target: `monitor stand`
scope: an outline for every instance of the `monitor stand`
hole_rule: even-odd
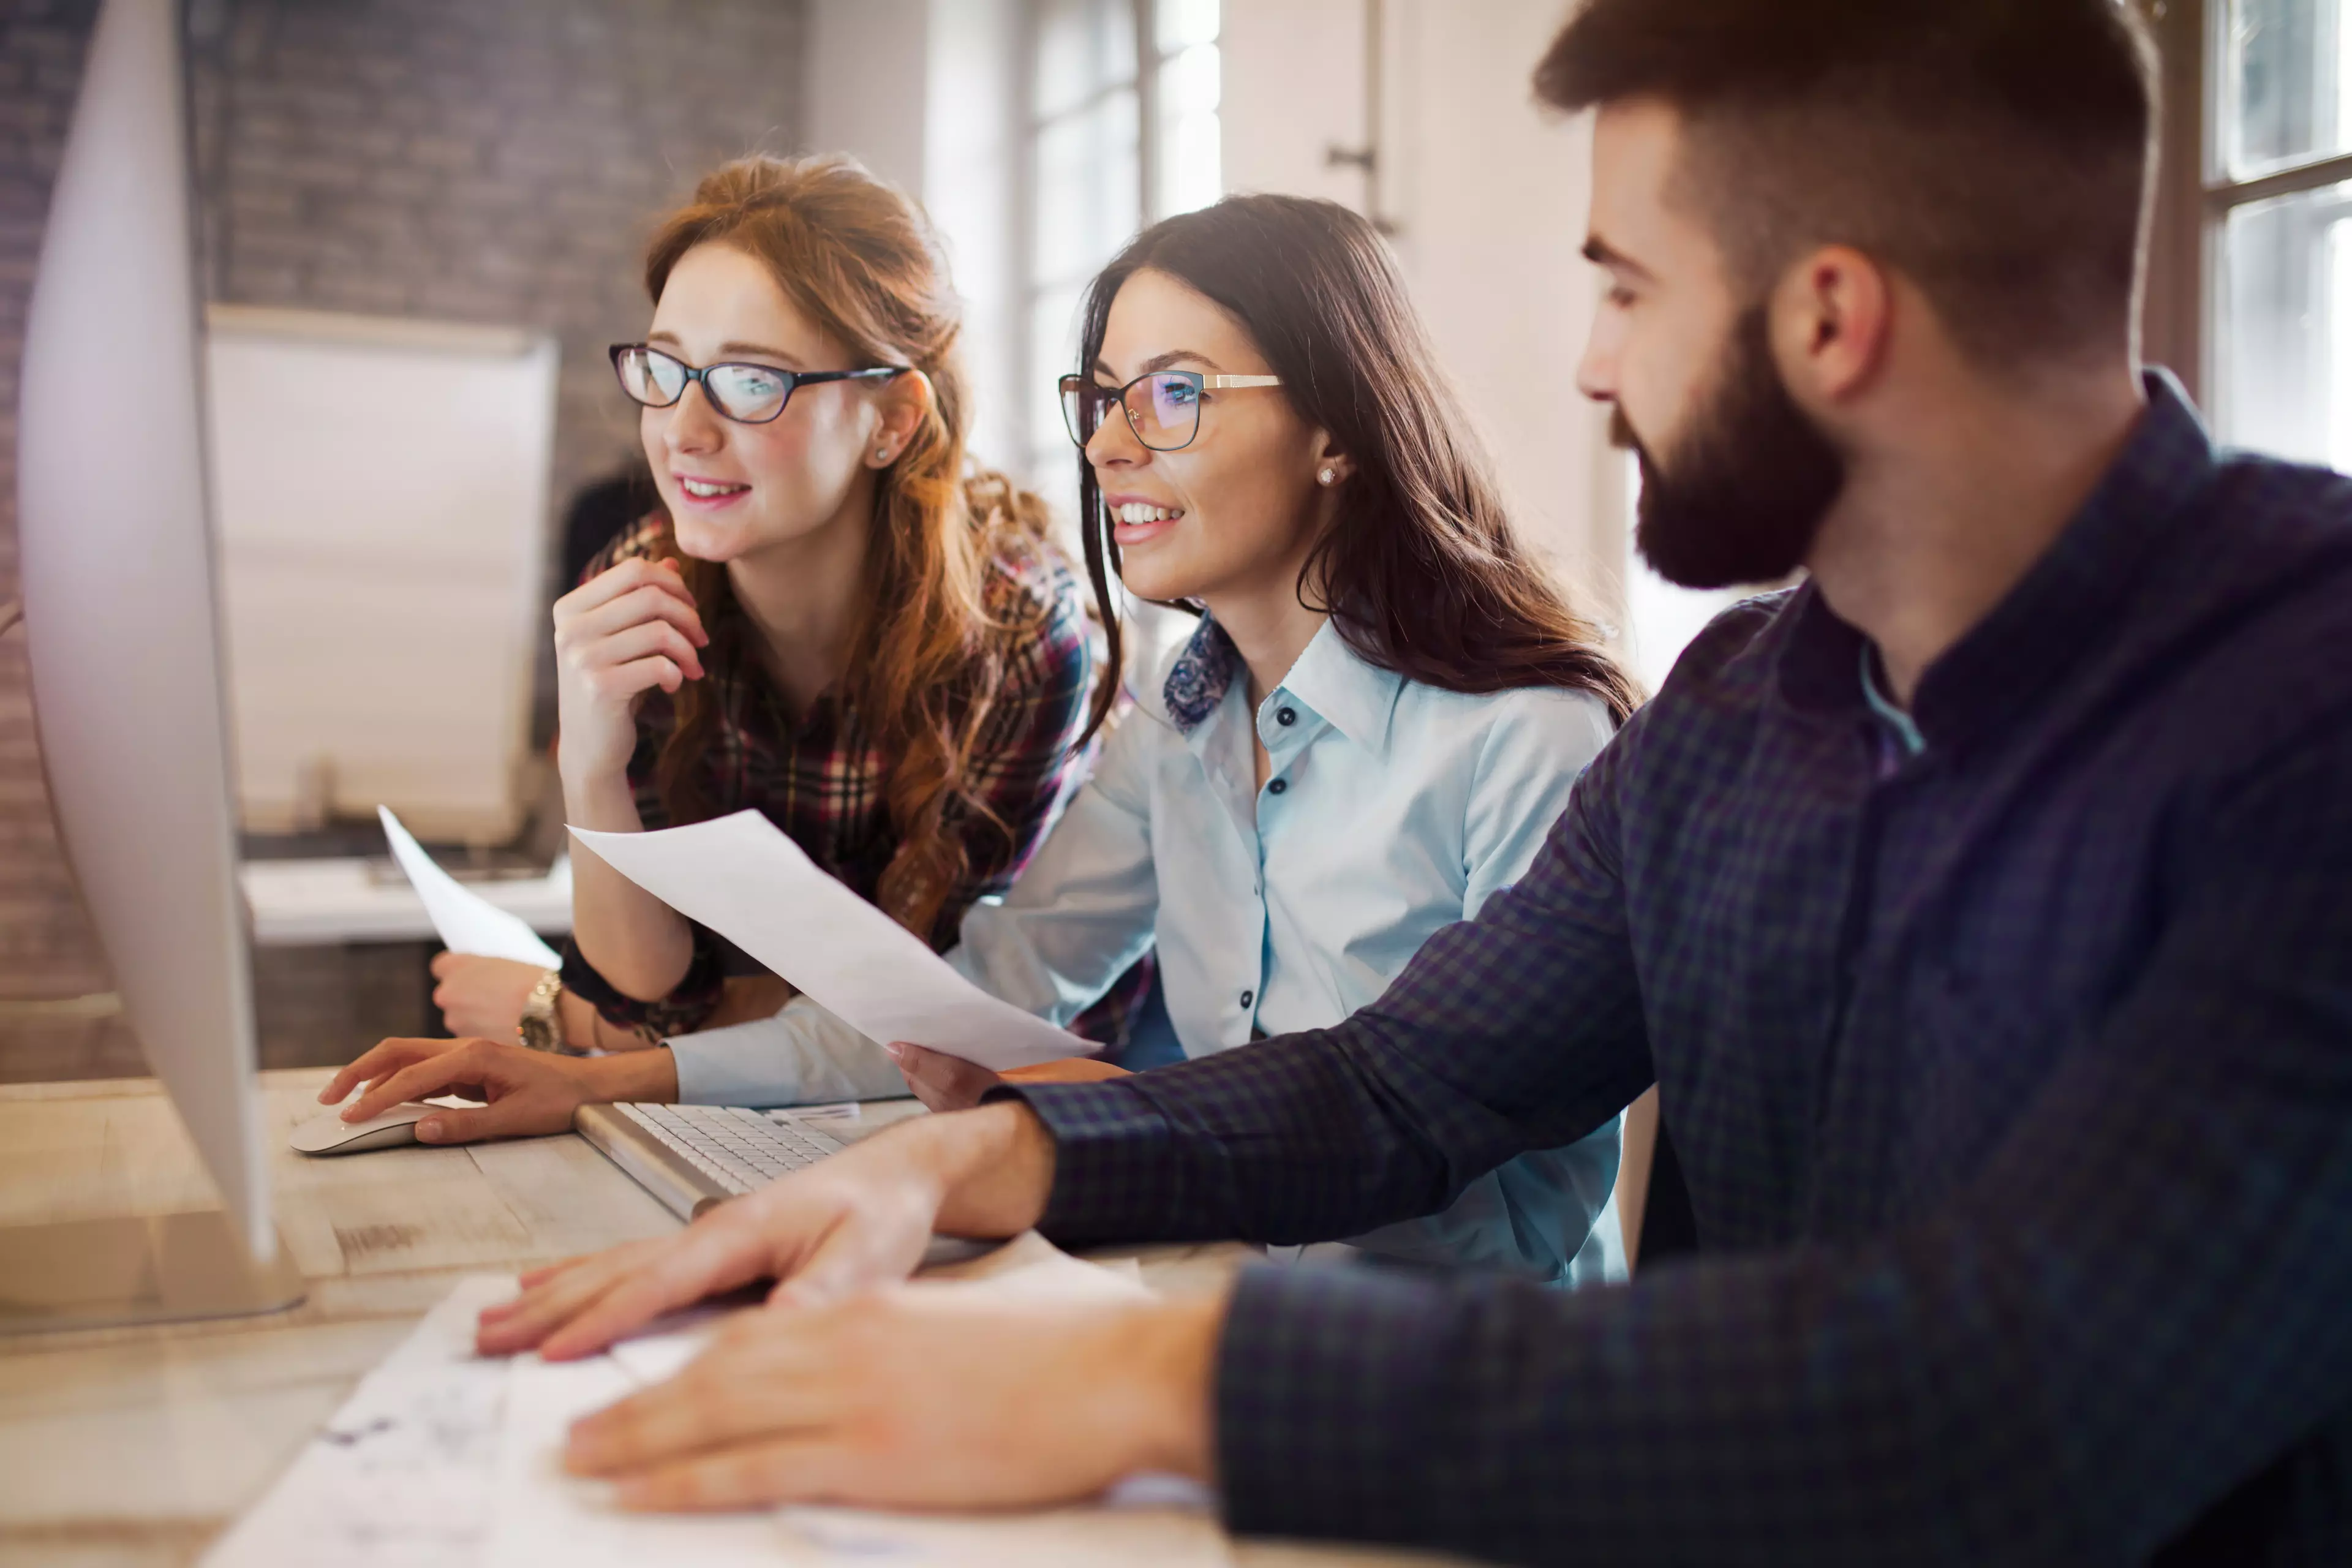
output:
[[[134,1218],[108,1218],[0,1227],[0,1335],[104,1328],[257,1314],[292,1308],[306,1298],[302,1279],[281,1239],[272,1263],[257,1264],[221,1210]]]

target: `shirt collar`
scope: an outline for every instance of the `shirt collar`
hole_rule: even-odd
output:
[[[1288,695],[1340,731],[1352,743],[1376,752],[1383,749],[1403,680],[1396,672],[1374,666],[1360,657],[1341,634],[1336,621],[1327,620],[1285,678],[1276,696]]]
[[[1240,665],[1238,651],[1229,637],[1209,615],[1202,616],[1198,628],[1171,662],[1162,686],[1163,703],[1170,719],[1179,731],[1190,736],[1221,704]]]
[[[2145,374],[2148,404],[2121,455],[2064,531],[1996,608],[1925,672],[1909,710],[1929,747],[1942,750],[2018,711],[2115,631],[2142,574],[2160,556],[2168,534],[2189,514],[2217,469],[2211,440],[2176,380],[2160,369]],[[1867,701],[1858,672],[1866,640],[1831,610],[1814,584],[1798,590],[1780,664],[1780,687],[1792,705],[1811,710],[1863,710]]]
[[[1327,620],[1285,678],[1276,696],[1286,694],[1336,727],[1353,742],[1375,751],[1384,746],[1396,701],[1403,685],[1402,677],[1367,662],[1349,646],[1334,623]],[[1243,667],[1238,650],[1213,617],[1204,616],[1196,632],[1171,665],[1161,690],[1165,708],[1176,729],[1189,736],[1220,707]]]

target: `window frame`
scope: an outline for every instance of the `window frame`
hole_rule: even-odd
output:
[[[1036,101],[1042,0],[1027,0],[1021,9],[1020,182],[1023,211],[1018,215],[1020,349],[1024,382],[1055,378],[1071,367],[1035,364],[1034,323],[1046,298],[1068,281],[1041,276],[1036,247],[1039,158],[1045,137],[1057,126],[1096,111],[1108,98],[1131,91],[1137,112],[1136,205],[1139,231],[1164,217],[1162,168],[1164,155],[1160,86],[1164,68],[1183,51],[1161,48],[1159,26],[1160,0],[1093,0],[1106,11],[1125,5],[1135,41],[1133,73],[1097,82],[1085,98],[1047,115],[1038,112]],[[1058,424],[1041,437],[1024,406],[1022,426],[1024,465],[1045,461]],[[1216,42],[1222,50],[1224,33],[1221,20]]]
[[[2174,370],[2193,398],[2221,424],[2228,412],[2218,407],[2221,318],[2218,286],[2224,280],[2221,247],[2231,214],[2249,205],[2352,182],[2352,152],[2324,153],[2244,179],[2231,177],[2222,160],[2220,131],[2231,0],[2148,0],[2143,6],[2158,39],[2165,113],[2158,147],[2160,160],[2151,231],[2150,261],[2142,316],[2144,358]]]

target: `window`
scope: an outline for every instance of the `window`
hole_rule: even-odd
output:
[[[2168,268],[2186,305],[2176,331],[2150,321],[2151,356],[2170,362],[2200,393],[2222,440],[2306,461],[2352,469],[2352,21],[2342,0],[2167,0],[2152,8],[2165,38],[2170,76],[2176,102],[2189,110],[2168,138],[2167,202],[2195,217],[2159,226],[2158,300]]]
[[[1078,308],[1086,285],[1131,236],[1150,221],[1212,204],[1222,194],[1220,0],[1032,0],[1033,73],[1030,132],[1032,195],[1026,369],[1030,476],[1057,494],[1070,460],[1053,382],[1076,365]]]

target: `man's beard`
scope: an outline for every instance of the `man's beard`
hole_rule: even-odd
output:
[[[1636,453],[1643,482],[1637,512],[1636,548],[1661,577],[1682,587],[1709,589],[1774,582],[1788,577],[1802,565],[1846,479],[1844,459],[1811,423],[1789,395],[1772,361],[1765,315],[1760,306],[1743,314],[1729,339],[1715,387],[1692,415],[1662,466],[1638,438],[1621,408],[1612,412],[1612,440]]]

